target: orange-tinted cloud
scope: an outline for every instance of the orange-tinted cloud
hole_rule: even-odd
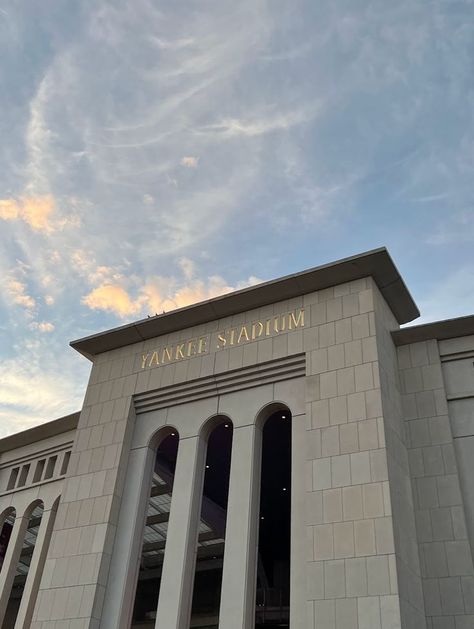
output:
[[[111,284],[103,284],[93,290],[82,299],[82,303],[95,310],[103,310],[113,312],[123,318],[138,313],[141,309],[141,303],[132,301],[126,290],[122,286]]]
[[[173,286],[174,282],[168,279],[158,277],[151,280],[139,288],[137,296],[134,300],[124,287],[117,283],[104,283],[93,290],[82,299],[82,303],[92,309],[109,311],[122,318],[140,314],[160,314],[164,311],[167,312],[218,296],[259,282],[258,278],[252,277],[236,286],[229,286],[221,276],[211,276],[206,283],[201,280],[195,280],[191,283],[176,290]]]
[[[52,232],[55,228],[51,221],[51,219],[56,209],[54,198],[50,195],[42,195],[33,197],[23,197],[19,200],[11,199],[4,199],[0,200],[0,218],[7,221],[22,220],[30,226],[33,230],[46,233]]]
[[[164,296],[158,287],[159,280],[147,283],[141,290],[139,300],[142,304],[146,312],[153,314],[165,311],[169,311],[213,298],[260,282],[258,278],[252,277],[236,286],[229,286],[221,276],[210,276],[206,284],[203,280],[195,280],[191,283],[165,295]]]
[[[19,218],[19,213],[20,209],[18,204],[15,200],[11,199],[0,199],[0,218],[4,220],[15,220]]]

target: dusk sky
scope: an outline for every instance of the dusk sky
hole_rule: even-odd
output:
[[[397,0],[325,0],[75,1],[45,0],[39,2],[3,1],[0,7],[0,437],[80,409],[91,364],[67,345],[71,340],[249,285],[386,245],[422,313],[422,322],[474,313],[474,0]]]

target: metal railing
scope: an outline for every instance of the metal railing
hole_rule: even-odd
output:
[[[256,627],[264,625],[278,627],[288,627],[289,619],[289,591],[281,588],[263,588],[257,590],[256,603]]]

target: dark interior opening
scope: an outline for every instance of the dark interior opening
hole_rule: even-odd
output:
[[[289,628],[290,566],[291,500],[291,413],[287,410],[273,413],[265,423],[263,430],[260,503],[256,608],[256,629],[271,627]]]
[[[199,529],[199,533],[190,626],[208,629],[217,629],[218,625],[221,593],[223,562],[230,470],[233,428],[230,420],[223,420],[211,433],[208,440]]]
[[[173,432],[162,440],[157,449],[153,473],[151,490],[148,504],[144,536],[140,561],[140,566],[132,618],[132,628],[149,629],[153,628],[156,615],[161,579],[161,574],[167,535],[167,530],[179,440],[178,432]]]

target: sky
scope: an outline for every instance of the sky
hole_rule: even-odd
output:
[[[0,437],[81,409],[91,363],[68,347],[71,340],[233,290],[386,245],[422,313],[422,322],[474,313],[474,0],[239,0],[27,1],[0,1]]]

